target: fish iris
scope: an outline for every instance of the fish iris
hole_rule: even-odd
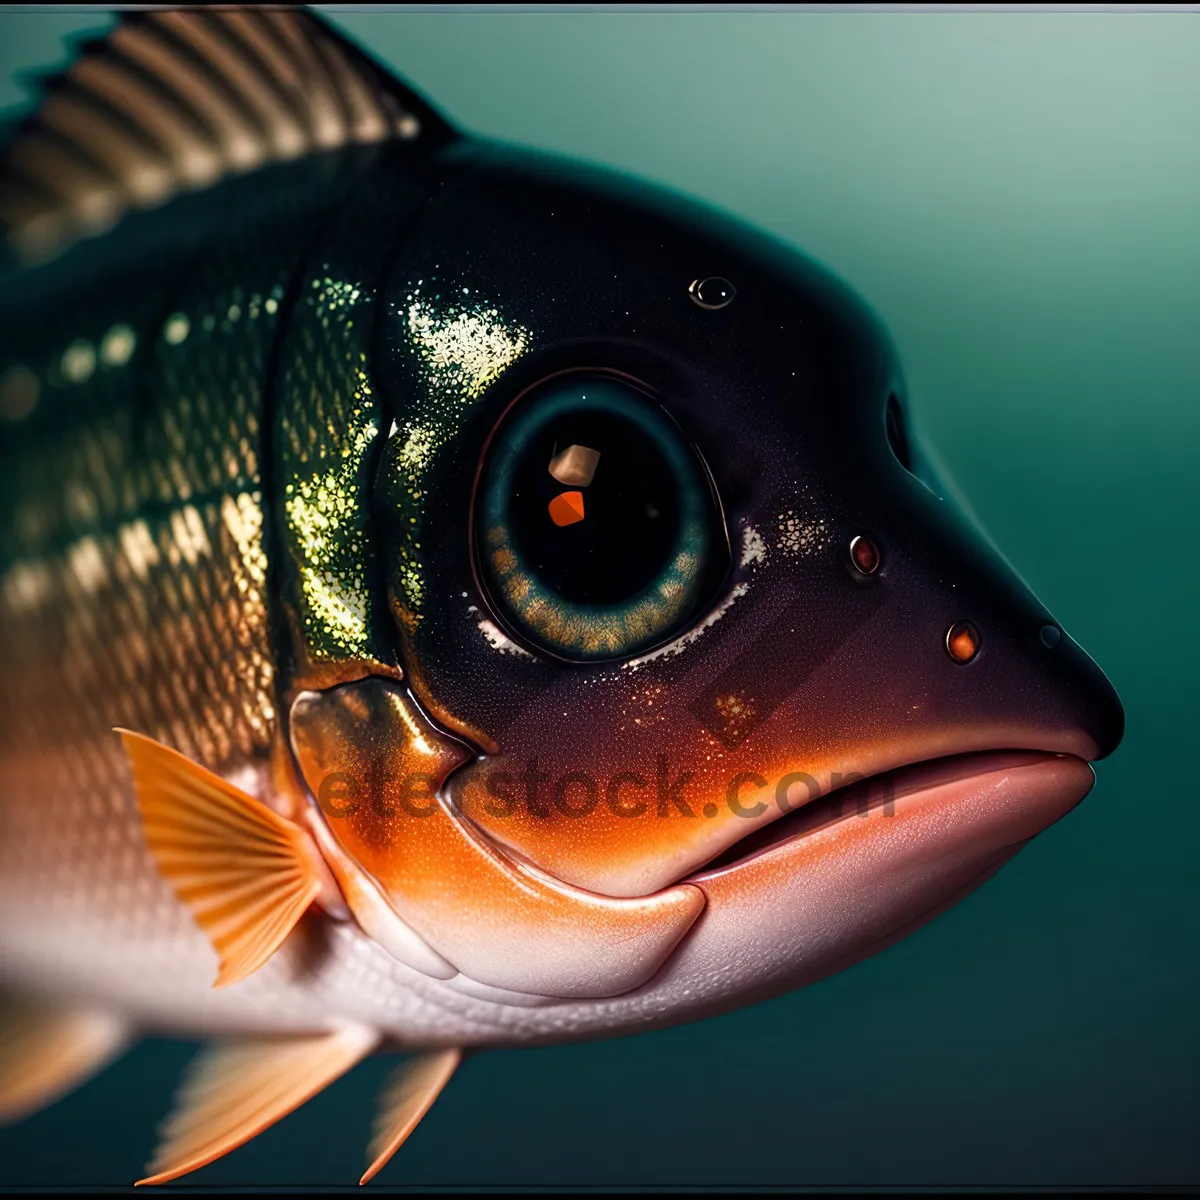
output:
[[[721,513],[700,458],[668,414],[655,401],[625,383],[609,377],[574,375],[552,380],[528,394],[504,418],[485,457],[478,494],[475,542],[481,577],[499,619],[521,637],[559,657],[579,661],[626,657],[677,634],[712,595],[729,562]]]

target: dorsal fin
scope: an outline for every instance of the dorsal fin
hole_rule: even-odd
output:
[[[124,11],[108,35],[81,43],[69,67],[42,81],[34,112],[18,124],[0,159],[0,228],[17,260],[27,265],[51,258],[80,238],[105,231],[129,210],[156,206],[183,192],[207,186],[227,176],[336,147],[398,139],[437,145],[455,136],[449,125],[405,85],[310,10],[249,7]]]

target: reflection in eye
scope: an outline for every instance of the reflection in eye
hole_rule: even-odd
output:
[[[577,661],[623,657],[670,638],[712,597],[729,564],[724,521],[699,457],[661,406],[632,387],[611,378],[579,375],[554,379],[528,395],[506,417],[493,439],[481,473],[475,528],[480,574],[498,619],[513,632],[559,656]]]
[[[568,486],[585,487],[591,485],[600,457],[600,452],[588,447],[577,445],[572,445],[552,458],[549,467],[550,474],[561,483]]]
[[[548,512],[555,525],[561,527],[573,524],[583,520],[585,516],[584,498],[580,491],[570,491],[555,497],[548,506]]]

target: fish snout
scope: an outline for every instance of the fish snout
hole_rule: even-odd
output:
[[[1036,596],[1032,588],[989,539],[972,514],[941,485],[941,496],[928,487],[918,487],[913,509],[900,504],[891,533],[898,551],[880,583],[888,590],[890,637],[897,638],[905,628],[920,661],[912,663],[942,718],[959,727],[975,727],[979,749],[1018,748],[1070,754],[1089,761],[1105,758],[1118,747],[1124,732],[1124,710],[1115,688],[1095,661]]]
[[[1080,756],[1090,761],[1106,758],[1116,750],[1123,738],[1125,726],[1124,708],[1114,687],[1099,666],[1081,646],[1055,623],[1047,623],[1038,630],[1038,638],[1059,691],[1064,697],[1063,707],[1068,719],[1083,740],[1091,744],[1083,747]]]

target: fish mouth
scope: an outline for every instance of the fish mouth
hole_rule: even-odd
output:
[[[1030,840],[1071,810],[1088,792],[1096,779],[1089,763],[1075,754],[1025,750],[966,752],[894,768],[835,790],[756,830],[683,880],[705,893],[705,909],[655,981],[665,994],[686,994],[692,1016],[711,1015],[803,987],[860,962],[926,924],[990,878]]]
[[[767,825],[755,828],[683,881],[700,883],[743,868],[764,856],[780,855],[809,839],[831,842],[839,840],[834,830],[846,823],[881,830],[880,822],[897,818],[909,824],[931,822],[940,827],[939,846],[953,829],[958,848],[1000,853],[1011,845],[1021,844],[1062,817],[1085,796],[1096,779],[1089,763],[1076,754],[1014,749],[958,753],[899,766],[846,784],[802,804]]]

